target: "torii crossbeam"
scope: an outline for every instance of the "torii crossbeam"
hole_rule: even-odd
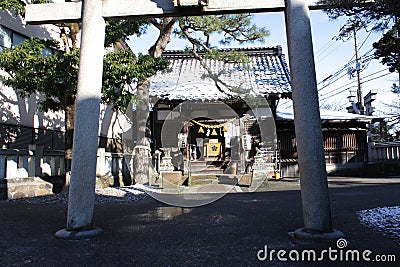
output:
[[[294,232],[295,237],[300,239],[319,240],[336,239],[342,236],[341,232],[332,228],[321,124],[320,118],[309,10],[320,8],[311,0],[196,0],[85,0],[81,2],[64,2],[30,5],[26,5],[26,21],[30,23],[47,23],[63,21],[82,21],[81,49],[76,104],[76,113],[71,177],[66,228],[57,232],[56,237],[67,239],[81,238],[99,234],[101,230],[93,226],[94,196],[99,118],[101,93],[105,30],[105,19],[140,17],[185,16],[231,13],[244,13],[284,11],[288,44],[295,123],[300,176],[304,226]]]
[[[211,0],[201,1],[204,5],[177,8],[173,0],[102,0],[102,15],[105,19],[110,18],[148,17],[183,16],[191,16],[212,15],[224,13],[240,13],[247,12],[252,13],[285,11],[285,0],[266,0],[262,1],[258,0]],[[82,2],[64,2],[29,5],[26,6],[26,13],[25,20],[30,23],[53,23],[61,20],[66,21],[80,21],[82,17]],[[320,9],[324,7],[317,4],[315,0],[304,0],[310,9]],[[179,1],[183,5],[185,0]]]

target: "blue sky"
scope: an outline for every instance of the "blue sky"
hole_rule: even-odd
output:
[[[316,66],[317,80],[319,84],[321,102],[330,105],[335,109],[344,110],[348,103],[347,97],[349,94],[349,90],[356,90],[356,78],[350,79],[347,73],[347,68],[336,77],[342,77],[328,86],[322,82],[325,78],[343,68],[354,56],[354,39],[350,39],[346,42],[333,40],[345,22],[345,18],[337,20],[330,20],[326,14],[321,11],[311,11],[311,18]],[[362,72],[361,75],[363,82],[362,87],[364,95],[372,89],[378,89],[377,101],[375,102],[377,114],[382,114],[387,108],[385,104],[391,104],[395,96],[390,92],[390,88],[393,83],[398,81],[398,74],[389,74],[386,67],[380,64],[378,60],[371,60]],[[258,26],[262,26],[270,31],[270,36],[267,37],[264,44],[257,43],[244,45],[245,47],[254,46],[271,46],[282,45],[283,51],[287,56],[287,49],[284,16],[283,12],[273,13],[254,14],[254,21]],[[139,53],[147,53],[148,48],[153,44],[158,35],[158,31],[154,28],[150,28],[147,34],[137,38],[131,38],[129,43],[134,52]],[[367,32],[364,29],[357,32],[357,38],[359,49],[359,55],[362,56],[372,49],[372,43],[380,38],[381,33]],[[166,49],[171,50],[183,49],[189,43],[178,39],[174,38]],[[350,64],[349,67],[355,67],[355,64]],[[230,47],[239,47],[237,44]]]

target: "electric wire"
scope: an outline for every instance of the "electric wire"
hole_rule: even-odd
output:
[[[338,71],[328,76],[317,84],[319,85],[323,84],[323,86],[317,89],[319,92],[335,83],[347,75],[350,75],[348,69],[351,65],[355,63],[355,53],[346,64],[341,67]],[[315,54],[315,58],[325,55],[316,62],[318,63],[324,60],[328,56],[337,50],[344,42],[340,43],[340,44],[330,51],[328,50],[336,43],[334,42],[335,36],[334,36],[319,49]],[[356,83],[358,81],[353,81],[328,92],[320,96],[324,100],[330,98],[346,91],[357,86],[352,84]],[[370,53],[375,49],[371,48],[359,58],[361,63],[362,67],[361,71],[365,70],[374,57],[375,56]],[[385,76],[391,74],[389,73],[385,74],[378,77],[375,77],[368,80],[364,80],[365,78],[370,77],[386,70],[386,69],[381,70],[363,77],[360,83],[362,84]],[[358,49],[362,48],[370,37],[372,33],[370,30],[368,34],[365,38],[361,44]],[[283,107],[287,107],[291,105],[290,101],[281,104]],[[337,91],[345,87],[347,87],[339,92]],[[330,52],[324,55],[328,51]],[[347,70],[344,74],[343,72]],[[331,95],[334,91],[335,93]]]
[[[345,76],[345,75],[349,73],[347,72],[344,74],[337,78],[337,76],[347,69],[348,71],[348,67],[355,63],[355,60],[351,60],[346,63],[346,64],[333,74],[330,75],[320,82],[319,81],[318,85],[323,84],[322,88],[317,89],[320,91],[331,85],[337,81]],[[359,58],[362,60],[360,60],[363,66],[362,71],[367,67],[370,62],[374,57],[374,56],[369,54],[374,50],[372,49],[371,49]]]
[[[351,82],[341,86],[325,94],[321,95],[321,97],[323,97],[329,95],[331,93],[341,89],[344,87],[345,87],[357,82],[356,80],[355,80]],[[384,69],[377,71],[373,73],[363,77],[361,81],[361,83],[364,83],[363,79],[367,78],[382,72],[387,70],[388,69]],[[390,74],[389,72],[388,74]]]
[[[355,53],[350,59],[343,67],[333,74],[328,76],[319,83],[324,83],[335,78],[338,75],[345,70],[351,65],[354,64]],[[368,40],[372,33],[372,31],[369,31],[368,35],[365,38],[361,44],[358,48],[359,51],[365,44],[367,40]],[[368,51],[362,56],[359,58],[361,59],[366,56],[370,54],[374,49],[373,48]],[[327,87],[329,85],[323,86],[325,87],[318,89],[321,90]],[[329,83],[331,84],[340,79],[340,78]],[[344,77],[344,75],[340,76],[343,77]],[[364,68],[365,69],[367,66],[364,67]],[[333,38],[330,40],[331,41]],[[370,62],[369,60],[368,63]]]
[[[352,84],[357,82],[358,81],[354,81],[350,83],[349,83],[338,88],[324,95],[321,95],[320,97],[320,101],[322,101],[337,95],[357,86],[355,85],[349,86]],[[362,80],[360,83],[362,84],[378,79],[393,73],[389,72],[382,75],[366,80]],[[387,70],[385,69],[383,70],[381,70],[369,75],[364,77],[364,79],[371,76],[375,75],[381,72]],[[343,88],[345,87],[347,87],[346,88],[338,92],[335,91],[337,91]],[[335,93],[331,95],[329,94],[333,93],[334,91]]]
[[[341,43],[333,49],[327,54],[323,57],[317,60],[316,64],[320,63],[322,61],[338,49],[343,45],[343,42]]]
[[[324,45],[320,48],[319,49],[319,50],[315,52],[315,57],[317,58],[321,55],[332,46],[335,42],[334,43],[335,36],[333,37]],[[328,45],[330,46],[327,46]]]

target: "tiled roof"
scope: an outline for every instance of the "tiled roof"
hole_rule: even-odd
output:
[[[250,57],[250,68],[246,68],[240,64],[234,63],[225,63],[221,61],[211,60],[206,59],[205,63],[212,71],[213,75],[218,75],[219,82],[216,84],[207,71],[195,57],[182,51],[165,51],[162,56],[171,62],[170,68],[169,72],[159,73],[151,79],[150,96],[173,100],[222,100],[228,97],[238,95],[234,92],[239,88],[245,92],[249,92],[254,95],[269,95],[274,94],[283,97],[290,97],[291,93],[289,70],[280,46],[275,47],[263,48],[229,49],[221,51],[233,50],[243,52]]]

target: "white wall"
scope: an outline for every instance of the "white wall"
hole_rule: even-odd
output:
[[[0,10],[0,24],[22,35],[30,37],[35,37],[45,39],[58,39],[60,31],[59,28],[51,24],[39,26],[37,25],[27,25],[20,16],[16,16],[12,13],[8,11]]]

